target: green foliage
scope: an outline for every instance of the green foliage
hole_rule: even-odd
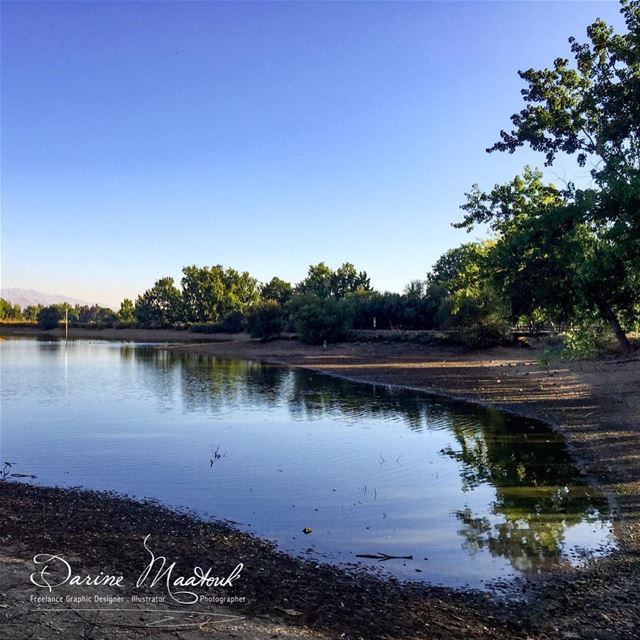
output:
[[[474,187],[462,208],[466,213],[464,220],[457,226],[472,230],[474,223],[488,223],[497,238],[487,254],[486,268],[496,286],[509,299],[512,316],[543,314],[553,321],[564,322],[580,314],[596,311],[609,323],[624,347],[626,340],[619,323],[619,316],[628,319],[632,316],[640,284],[640,249],[629,252],[631,243],[617,241],[612,236],[614,227],[596,225],[590,210],[602,200],[595,192],[588,196],[585,192],[560,191],[551,184],[543,184],[541,173],[526,167],[523,175],[503,185],[497,185],[487,194]]]
[[[225,333],[240,333],[245,329],[246,323],[244,315],[237,310],[226,315],[220,322],[212,323],[194,323],[189,326],[189,331],[195,333],[204,333],[208,334]]]
[[[528,70],[519,74],[528,85],[522,92],[526,107],[511,118],[514,127],[511,132],[501,131],[501,139],[489,151],[514,151],[525,144],[545,154],[546,164],[551,166],[559,153],[574,154],[580,167],[590,161],[594,187],[580,191],[570,184],[562,195],[564,202],[547,203],[539,192],[528,208],[540,212],[549,207],[556,210],[554,216],[539,214],[541,231],[548,225],[556,235],[553,248],[565,267],[564,279],[573,287],[559,303],[573,315],[597,310],[608,323],[623,349],[631,349],[622,324],[633,325],[637,318],[637,293],[640,280],[640,180],[640,111],[636,107],[640,101],[640,1],[621,1],[621,11],[627,27],[627,33],[618,34],[600,19],[587,28],[589,42],[580,44],[574,37],[569,40],[574,63],[570,64],[568,59],[556,58],[552,69]],[[463,225],[467,226],[473,221],[491,220],[501,226],[504,221],[493,207],[486,216],[486,210],[472,203]],[[506,221],[510,221],[518,207],[513,203],[507,209]],[[569,231],[569,247],[559,236],[563,226]],[[498,201],[508,200],[504,194],[498,194]],[[554,218],[561,218],[562,222],[554,225]],[[539,241],[528,245],[545,246]],[[578,244],[581,252],[576,253],[574,244]],[[559,282],[557,289],[561,290],[565,282]],[[529,231],[535,226],[528,222]]]
[[[261,288],[260,296],[262,300],[276,300],[283,308],[291,298],[293,294],[293,289],[291,284],[277,277],[275,277]]]
[[[443,328],[475,325],[492,316],[508,317],[510,313],[508,302],[497,287],[491,277],[490,257],[495,243],[491,241],[464,244],[457,248],[449,250],[437,261],[427,279],[426,295],[433,312],[436,326]]]
[[[564,338],[564,347],[562,351],[562,357],[568,359],[591,359],[597,357],[611,341],[610,333],[607,329],[606,323],[599,318],[591,316],[592,317],[582,317],[573,321],[565,333]]]
[[[351,293],[371,290],[370,280],[365,271],[358,272],[353,264],[346,262],[334,271],[322,261],[316,265],[310,265],[307,277],[296,286],[296,293],[300,295],[312,295],[322,299],[331,297],[336,298],[342,298]]]
[[[331,298],[323,299],[317,296],[306,295],[293,297],[288,306],[289,312],[296,330],[303,342],[310,344],[320,344],[324,342],[336,342],[346,338],[353,326],[353,308],[349,300]]]
[[[461,335],[462,344],[473,349],[481,349],[496,346],[508,340],[510,336],[510,326],[504,319],[496,317],[489,317],[480,319],[463,329]]]
[[[194,323],[189,326],[188,331],[194,333],[213,334],[223,332],[219,323]]]
[[[40,304],[35,305],[28,305],[23,311],[23,318],[26,320],[37,321],[37,317],[40,311],[44,306]]]
[[[175,287],[173,278],[165,277],[157,281],[152,289],[148,290],[136,299],[135,312],[136,320],[144,327],[152,327],[157,328],[171,326],[183,319],[183,308],[181,292]]]
[[[578,43],[574,37],[569,39],[574,60],[573,66],[564,58],[556,58],[551,69],[520,71],[519,75],[528,85],[522,92],[525,108],[511,117],[514,127],[511,132],[501,131],[501,139],[489,151],[513,151],[526,144],[545,154],[546,164],[551,165],[559,153],[575,154],[579,165],[584,167],[590,157],[600,161],[594,164],[591,173],[599,185],[616,183],[638,169],[640,161],[637,136],[640,122],[640,112],[634,106],[640,103],[640,2],[634,0],[630,2],[623,1],[621,10],[627,27],[627,33],[618,34],[600,18],[587,28],[588,43]]]
[[[347,297],[351,304],[354,315],[354,329],[372,329],[385,330],[394,328],[415,329],[433,328],[434,318],[434,306],[432,301],[426,294],[422,282],[418,288],[415,283],[409,285],[403,294],[386,292],[382,293],[374,291],[362,291],[351,294]]]
[[[266,299],[256,303],[249,311],[247,317],[247,327],[252,337],[265,340],[278,335],[283,331],[284,325],[284,317],[283,310],[278,301]]]
[[[194,265],[183,269],[183,277],[181,281],[182,289],[183,311],[182,320],[186,322],[218,322],[228,314],[235,311],[243,311],[256,301],[259,295],[257,281],[247,272],[239,272],[231,268],[224,269],[220,264],[210,267],[198,267]]]
[[[0,320],[18,320],[23,318],[21,309],[19,305],[14,305],[10,302],[4,298],[0,298]]]
[[[245,319],[243,313],[240,311],[232,311],[225,315],[219,324],[219,325],[223,333],[238,333],[243,331],[245,327]]]
[[[77,306],[68,310],[70,321],[77,321],[82,324],[111,325],[117,321],[119,316],[112,309],[95,305],[90,306]],[[64,309],[60,312],[64,315]]]
[[[118,320],[123,323],[133,323],[135,320],[135,305],[130,299],[126,298],[122,301],[117,316]]]
[[[43,330],[48,330],[56,328],[61,318],[61,313],[58,307],[54,306],[50,306],[44,307],[39,311],[37,318],[38,324]]]

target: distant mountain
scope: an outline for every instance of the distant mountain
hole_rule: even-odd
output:
[[[14,288],[2,288],[0,291],[0,296],[14,304],[18,304],[23,308],[27,306],[40,304],[45,305],[66,302],[72,305],[92,305],[96,303],[83,300],[60,294],[49,294],[37,290]]]

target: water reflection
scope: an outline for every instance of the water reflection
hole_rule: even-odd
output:
[[[264,408],[275,407],[285,401],[292,417],[301,420],[312,420],[339,413],[350,423],[365,418],[378,418],[404,421],[410,430],[420,431],[426,428],[450,428],[451,402],[441,402],[433,398],[426,404],[424,394],[381,386],[362,384],[328,376],[322,376],[309,372],[270,365],[266,366],[256,361],[221,359],[195,354],[185,354],[148,348],[130,348],[126,357],[134,357],[140,362],[151,366],[158,374],[158,390],[164,394],[162,379],[171,380],[171,373],[178,373],[185,406],[192,410],[210,409],[216,411],[223,407],[239,403],[249,403]],[[489,413],[483,409],[473,413]],[[464,403],[454,403],[467,409]]]
[[[551,569],[581,551],[596,552],[610,541],[607,501],[587,484],[574,465],[563,440],[543,425],[472,405],[442,400],[412,391],[362,384],[307,372],[241,360],[224,360],[134,344],[87,342],[2,341],[3,456],[38,476],[38,482],[112,489],[252,525],[250,531],[275,540],[284,550],[303,554],[310,548],[329,561],[354,561],[359,554],[413,555],[413,561],[385,563],[385,568],[398,576],[456,585],[482,586],[483,580]],[[314,532],[308,536],[300,533],[309,526]]]
[[[198,355],[186,355],[152,349],[131,349],[125,351],[127,357],[134,357],[157,372],[178,372],[185,407],[191,410],[206,408],[213,411],[239,403],[248,403],[253,406],[274,407],[284,401],[292,418],[299,420],[312,420],[339,414],[347,425],[369,418],[403,421],[409,430],[445,429],[454,434],[456,445],[441,449],[440,454],[456,461],[464,493],[488,484],[496,492],[486,516],[477,516],[469,507],[453,511],[459,523],[464,548],[472,555],[484,550],[507,559],[520,571],[538,571],[550,568],[564,559],[566,530],[574,525],[600,523],[608,514],[607,500],[588,485],[574,464],[562,437],[541,423],[464,403],[439,400],[416,392],[366,384],[248,361],[219,359]]]

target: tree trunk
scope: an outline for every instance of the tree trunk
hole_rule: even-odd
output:
[[[627,353],[633,349],[614,312],[608,304],[602,302],[599,306],[604,319],[608,322],[616,338],[620,344],[624,352]]]

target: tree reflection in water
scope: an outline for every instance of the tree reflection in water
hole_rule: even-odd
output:
[[[207,410],[217,415],[238,404],[263,408],[285,407],[294,421],[306,421],[332,416],[344,420],[345,428],[367,418],[403,421],[409,430],[445,429],[453,435],[452,445],[439,453],[457,462],[463,491],[475,491],[484,485],[492,487],[494,494],[489,515],[479,517],[466,507],[452,511],[459,522],[464,547],[472,554],[487,549],[492,555],[506,557],[520,572],[542,571],[561,561],[567,528],[583,523],[598,526],[609,511],[605,498],[587,484],[573,463],[563,439],[543,424],[469,404],[445,400],[412,391],[354,382],[304,371],[241,360],[217,359],[205,356],[138,347],[123,351],[123,357],[134,357],[152,367],[158,379],[153,386],[161,394],[171,394],[177,377],[186,410]]]
[[[608,512],[606,499],[588,486],[573,463],[563,438],[541,423],[516,419],[498,412],[489,412],[484,420],[478,421],[474,430],[470,431],[466,422],[461,427],[454,416],[452,427],[459,448],[442,451],[459,463],[464,490],[469,491],[483,484],[490,484],[495,491],[491,517],[477,517],[467,508],[456,511],[466,548],[472,553],[486,548],[494,555],[506,556],[520,571],[537,571],[549,568],[562,559],[563,545],[567,528],[582,523],[597,525]]]

